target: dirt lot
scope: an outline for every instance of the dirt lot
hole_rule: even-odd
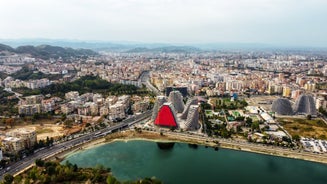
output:
[[[45,138],[47,137],[51,137],[55,138],[64,135],[64,130],[63,126],[59,125],[51,124],[45,124],[41,125],[39,124],[36,124],[32,125],[28,125],[17,127],[14,128],[30,128],[36,130],[37,136],[37,140],[47,139]]]
[[[245,99],[249,106],[259,106],[263,108],[268,111],[270,111],[271,110],[272,102],[280,97],[276,96],[252,96],[249,98],[245,98]]]
[[[327,140],[327,126],[322,120],[318,118],[310,120],[309,120],[302,118],[278,118],[277,120],[292,136],[297,134],[303,137],[312,138],[322,139]]]

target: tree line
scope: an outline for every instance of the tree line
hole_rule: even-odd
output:
[[[71,163],[68,160],[65,164],[61,164],[56,161],[44,161],[41,159],[37,159],[34,166],[26,172],[14,177],[9,174],[4,175],[3,180],[1,183],[5,184],[20,183],[37,183],[41,184],[62,183],[96,183],[119,184],[161,184],[162,182],[154,178],[146,178],[134,181],[130,181],[122,182],[115,178],[112,174],[110,168],[106,168],[101,165],[98,165],[94,168],[81,168],[76,165]]]

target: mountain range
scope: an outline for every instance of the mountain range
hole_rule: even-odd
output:
[[[212,50],[249,49],[275,48],[277,47],[269,44],[251,43],[153,43],[139,42],[121,41],[117,42],[101,41],[84,41],[78,40],[56,39],[39,39],[0,39],[0,43],[3,43],[11,46],[12,47],[17,47],[23,45],[53,45],[63,47],[70,47],[75,49],[80,48],[84,48],[91,49],[97,51],[107,51],[130,52],[134,52],[138,50],[148,52],[145,50],[147,49],[155,51],[160,51],[169,52],[172,50],[188,50],[188,48],[205,51],[206,50]],[[146,49],[141,49],[145,47]]]
[[[85,56],[98,55],[98,53],[90,49],[75,49],[67,47],[61,47],[57,46],[45,45],[34,46],[30,45],[20,46],[16,48],[13,48],[7,45],[1,44],[0,45],[0,54],[3,55],[6,53],[27,54],[31,55],[31,56],[43,59],[47,59],[54,58],[56,59],[60,57],[63,58],[78,57]]]

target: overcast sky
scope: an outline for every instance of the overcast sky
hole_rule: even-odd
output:
[[[157,42],[170,43],[212,43],[216,42],[251,43],[263,43],[283,45],[320,46],[327,46],[327,0],[0,0],[0,39],[33,38],[67,39],[88,40],[117,41]]]

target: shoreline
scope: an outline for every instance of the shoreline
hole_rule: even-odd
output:
[[[126,130],[126,131],[114,133],[107,136],[108,137],[98,139],[84,144],[70,150],[65,151],[48,159],[51,160],[56,159],[62,161],[68,156],[77,152],[103,145],[118,141],[143,140],[147,141],[160,142],[177,142],[189,144],[194,144],[208,146],[214,148],[218,148],[229,149],[238,151],[242,151],[273,156],[295,159],[314,162],[323,164],[327,164],[327,155],[320,155],[307,152],[299,152],[281,148],[264,146],[260,145],[236,145],[230,142],[225,142],[207,141],[194,138],[195,139],[182,137],[180,136],[167,134],[161,135],[157,132],[143,131],[145,132],[138,133],[132,130]]]

